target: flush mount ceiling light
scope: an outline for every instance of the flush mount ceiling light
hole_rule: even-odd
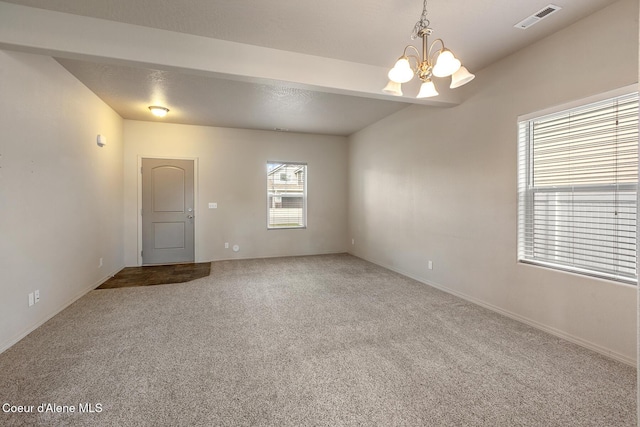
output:
[[[421,18],[415,25],[411,38],[413,40],[419,37],[422,38],[422,56],[415,46],[411,45],[406,46],[402,55],[388,74],[389,82],[383,91],[396,96],[402,96],[401,84],[410,81],[416,73],[422,82],[417,98],[425,98],[439,95],[432,80],[433,77],[452,77],[450,88],[457,88],[471,81],[475,76],[466,69],[450,50],[446,48],[442,39],[437,39],[429,46],[428,37],[434,31],[429,27],[430,22],[427,18],[427,0],[424,0],[423,10]],[[407,51],[413,49],[417,55],[407,55]],[[440,49],[433,51],[437,44],[441,45]],[[412,67],[411,60],[416,62]]]
[[[158,117],[162,117],[166,116],[169,111],[169,109],[164,107],[158,106],[150,106],[148,107],[152,114]]]

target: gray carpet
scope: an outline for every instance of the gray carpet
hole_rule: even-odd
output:
[[[0,403],[34,405],[35,414],[0,414],[0,425],[181,426],[636,426],[636,378],[634,369],[349,255],[342,255],[213,262],[210,276],[186,284],[92,291],[0,356]],[[76,413],[36,413],[41,402],[75,407]],[[77,413],[80,404],[100,404],[101,412]]]

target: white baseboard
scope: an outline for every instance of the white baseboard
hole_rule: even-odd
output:
[[[452,289],[440,284],[432,282],[426,279],[401,270],[369,258],[353,254],[353,255],[400,274],[437,289],[465,300],[477,305],[525,324],[588,349],[605,356],[633,367],[637,367],[637,361],[634,359],[578,337],[572,335],[534,320],[490,304],[478,299]]]
[[[79,299],[105,282],[112,277],[124,267],[121,267],[114,272],[102,278],[96,282],[84,288],[79,292],[73,296],[59,308],[54,308],[51,312],[47,314],[40,320],[36,324],[31,326],[6,342],[0,343],[0,354],[2,353],[17,343],[39,327]]]

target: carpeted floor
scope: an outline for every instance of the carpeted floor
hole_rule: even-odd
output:
[[[139,287],[92,291],[0,356],[0,403],[34,406],[35,414],[0,414],[0,425],[174,426],[636,426],[636,378],[634,369],[349,255],[213,262],[211,276],[177,286]],[[36,413],[41,403],[73,406],[75,413]],[[86,413],[87,403],[100,407],[100,412]]]
[[[211,263],[190,263],[186,264],[181,264],[135,267],[126,267],[96,289],[111,289],[124,287],[147,286],[153,285],[182,283],[209,276],[210,272]]]

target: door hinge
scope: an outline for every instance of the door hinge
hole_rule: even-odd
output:
[[[143,172],[143,168],[141,165],[140,171],[141,175]]]
[[[143,251],[141,251],[140,253],[141,259],[143,256]]]
[[[140,215],[143,216],[143,211],[141,208],[140,213]]]

